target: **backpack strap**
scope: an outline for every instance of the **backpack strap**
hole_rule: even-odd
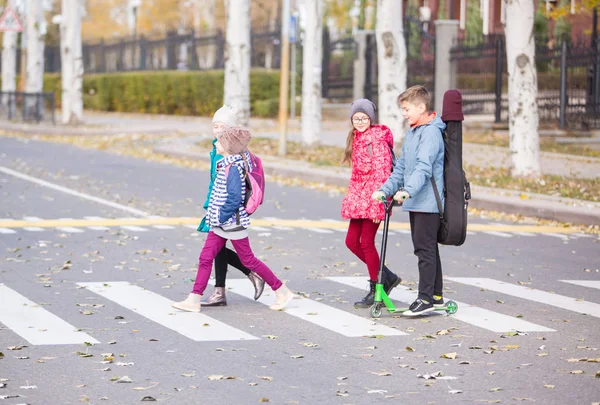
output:
[[[438,207],[439,215],[440,219],[443,219],[443,209],[440,196],[438,191],[433,175],[430,179],[436,199]]]

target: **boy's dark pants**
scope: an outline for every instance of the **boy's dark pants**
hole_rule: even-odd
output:
[[[419,279],[419,289],[418,298],[429,301],[431,304],[434,295],[442,296],[443,287],[442,270],[437,239],[437,235],[440,224],[439,214],[433,213],[409,212],[411,233],[414,249],[414,254],[418,257]]]

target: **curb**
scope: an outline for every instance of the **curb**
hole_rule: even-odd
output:
[[[473,208],[498,211],[581,225],[600,225],[600,203],[589,201],[564,198],[505,189],[491,188],[473,185],[471,187],[473,197],[468,204]],[[349,169],[339,169],[339,171],[312,167],[307,163],[266,156],[262,157],[265,174],[295,178],[337,186],[347,187],[350,174]],[[208,152],[200,153],[190,146],[197,139],[180,140],[176,143],[170,142],[155,146],[152,151],[175,157],[180,157],[209,162]]]

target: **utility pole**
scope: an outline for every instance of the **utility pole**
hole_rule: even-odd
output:
[[[280,127],[278,156],[285,156],[287,152],[287,147],[286,143],[288,122],[289,80],[290,54],[289,33],[290,21],[290,0],[283,0],[281,37],[281,51],[280,74],[279,116],[279,129]]]

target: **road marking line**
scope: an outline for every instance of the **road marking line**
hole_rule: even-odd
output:
[[[148,230],[148,229],[136,226],[121,226],[121,228],[127,230],[135,232],[147,232]]]
[[[535,234],[526,232],[514,232],[514,234],[522,236],[530,237],[535,236]]]
[[[511,284],[488,278],[476,278],[448,277],[448,279],[458,283],[466,284],[517,297],[526,300],[537,302],[596,317],[600,317],[600,304],[583,301],[578,301],[573,298],[543,291],[523,286]]]
[[[105,231],[110,229],[110,228],[103,226],[88,226],[87,228],[92,230],[101,231]],[[104,220],[104,218],[95,216],[86,216],[83,218],[90,220]]]
[[[558,280],[565,283],[575,284],[574,285],[582,286],[590,288],[600,289],[600,280]]]
[[[41,232],[45,230],[44,228],[36,227],[24,227],[23,229],[27,231],[34,232]]]
[[[495,236],[498,236],[506,238],[511,238],[514,236],[508,233],[492,231],[483,231],[483,233]]]
[[[173,301],[153,292],[127,282],[83,282],[77,284],[113,302],[195,341],[218,341],[257,340],[258,338],[201,313],[183,312],[171,307]]]
[[[569,237],[565,235],[561,234],[551,233],[545,233],[544,235],[555,237],[560,239],[564,241],[565,240],[569,240]]]
[[[11,229],[5,228],[0,228],[0,234],[13,234],[17,232]]]
[[[35,224],[41,228],[50,228],[62,226],[82,227],[93,226],[121,226],[125,225],[140,226],[162,225],[183,226],[195,229],[202,218],[186,217],[178,217],[170,218],[159,217],[155,218],[127,218],[105,219],[75,219],[67,222],[56,220],[45,220],[39,219]],[[469,232],[481,231],[493,235],[505,237],[512,237],[515,232],[538,234],[550,233],[557,234],[572,234],[577,232],[577,228],[564,228],[556,227],[512,225],[508,226],[495,226],[480,224],[474,224],[469,227]],[[343,232],[347,231],[347,224],[343,222],[334,222],[318,220],[279,220],[275,221],[262,219],[253,219],[251,227],[262,227],[286,230],[311,228],[333,230]],[[31,222],[24,220],[14,220],[10,221],[0,219],[0,227],[7,228],[21,228],[30,226]],[[406,234],[410,234],[410,228],[408,223],[391,223],[389,229],[394,232]]]
[[[394,336],[406,335],[407,334],[399,330],[375,323],[374,321],[306,298],[299,297],[294,299],[285,307],[284,312],[288,314],[348,337],[358,337],[375,335]],[[227,281],[228,286],[228,290],[252,300],[254,299],[254,289],[251,284],[245,280],[239,279],[231,279]],[[258,301],[265,305],[272,305],[275,301],[275,293],[271,291],[265,291]]]
[[[290,231],[294,230],[294,228],[283,226],[272,226],[273,230],[274,229],[285,231]]]
[[[2,323],[33,345],[83,344],[84,342],[99,343],[96,339],[85,333],[76,331],[77,328],[63,320],[49,311],[3,284],[0,284],[0,322]]]
[[[335,233],[331,230],[326,229],[312,228],[306,228],[307,231],[316,232],[314,233],[328,234]]]
[[[152,227],[156,229],[164,230],[168,230],[175,229],[173,226],[167,225],[153,225]]]
[[[84,233],[84,231],[80,229],[72,227],[56,227],[57,230],[69,233]]]
[[[78,192],[74,190],[31,176],[18,172],[2,166],[0,166],[0,172],[28,181],[32,182],[39,185],[59,191],[68,194],[84,199],[125,211],[138,216],[146,217],[150,215],[149,213],[130,207],[110,201],[84,193]]]
[[[458,311],[450,316],[460,321],[485,329],[495,332],[503,333],[511,331],[534,332],[551,332],[555,330],[539,325],[525,321],[521,319],[481,308],[452,299],[459,307]],[[413,291],[404,286],[400,285],[393,290],[389,298],[406,303],[411,303],[416,299],[418,295],[417,291]],[[327,277],[327,279],[359,289],[364,289],[365,283],[363,277]],[[385,309],[382,310],[385,314]]]
[[[272,229],[263,227],[255,226],[251,225],[249,229],[249,230],[253,230],[261,232],[265,232],[272,231],[270,230]]]

